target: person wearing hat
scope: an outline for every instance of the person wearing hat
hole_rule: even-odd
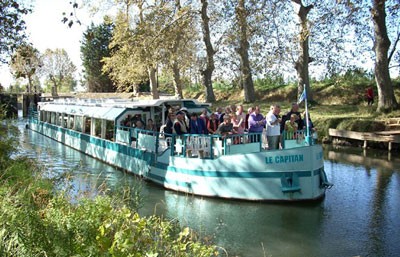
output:
[[[186,127],[189,128],[190,124],[190,118],[188,110],[186,107],[183,107],[178,110],[184,113],[184,122],[186,123]]]
[[[174,123],[173,130],[174,134],[181,135],[188,133],[189,130],[186,124],[185,119],[185,113],[182,111],[178,111],[176,114],[176,119]]]

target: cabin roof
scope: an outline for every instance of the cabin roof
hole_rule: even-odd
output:
[[[78,115],[109,120],[114,120],[127,109],[143,108],[161,106],[166,103],[171,104],[175,104],[187,102],[193,102],[193,104],[200,106],[211,106],[207,103],[201,103],[194,99],[168,99],[146,100],[120,99],[106,98],[108,99],[77,99],[69,98],[67,99],[60,99],[50,102],[40,102],[39,105],[40,110],[55,112],[73,115]]]
[[[109,120],[114,120],[124,112],[127,108],[113,107],[109,107],[105,106],[105,107],[92,106],[74,105],[70,105],[51,103],[40,105],[40,110],[67,114],[72,115],[77,115],[94,118]]]

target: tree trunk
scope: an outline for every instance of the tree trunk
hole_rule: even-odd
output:
[[[149,66],[148,69],[150,84],[151,96],[152,94],[153,99],[159,99],[159,95],[157,87],[156,76],[156,70],[153,66]]]
[[[241,82],[243,85],[245,102],[255,102],[255,94],[250,65],[249,57],[248,53],[249,49],[248,34],[248,29],[247,18],[248,14],[245,5],[245,0],[239,0],[238,5],[236,9],[236,17],[238,22],[239,28],[239,47],[237,51],[240,57],[241,75]]]
[[[51,76],[50,79],[53,83],[53,86],[51,92],[52,96],[58,96],[57,83],[56,78],[55,80],[54,76]]]
[[[27,93],[31,93],[32,91],[32,87],[33,89],[32,85],[32,81],[31,76],[28,75],[28,80]]]
[[[297,14],[299,18],[301,28],[299,37],[300,51],[298,59],[295,63],[295,68],[297,73],[298,81],[298,96],[300,96],[304,90],[304,86],[306,87],[307,95],[307,100],[312,102],[313,98],[312,93],[310,89],[309,72],[308,66],[310,58],[309,55],[309,38],[310,32],[307,25],[307,16],[309,12],[313,7],[313,5],[305,6],[303,5],[301,0],[291,0],[300,5],[299,10]]]
[[[377,111],[389,111],[398,108],[398,104],[395,97],[389,71],[389,64],[388,53],[391,42],[390,41],[387,34],[385,5],[385,0],[373,0],[373,7],[371,11],[374,28],[374,38],[375,36],[374,48],[376,57],[374,70],[375,74],[375,79],[377,84],[378,92],[378,104]]]
[[[200,71],[202,78],[202,83],[205,88],[205,96],[207,102],[216,102],[215,96],[213,91],[212,80],[212,74],[215,68],[214,62],[214,58],[215,52],[212,45],[211,41],[209,23],[209,18],[207,12],[208,0],[201,0],[202,5],[201,12],[203,38],[204,44],[205,42],[207,56],[206,61],[206,68]]]
[[[179,54],[178,53],[180,44],[182,40],[182,34],[178,32],[179,33],[176,33],[175,39],[173,45],[172,67],[173,75],[173,83],[174,87],[175,95],[178,99],[183,99],[182,86],[180,74],[180,68],[178,58]],[[181,8],[180,0],[175,0],[176,13],[176,17],[178,20],[179,16],[178,15]]]
[[[173,79],[174,77],[173,83],[174,87],[175,95],[178,99],[182,99],[183,97],[182,89],[182,85],[180,77],[180,71],[179,66],[176,60],[173,63],[173,68],[172,66],[173,74]]]

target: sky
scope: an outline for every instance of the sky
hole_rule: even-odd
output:
[[[63,12],[70,13],[72,10],[69,0],[37,0],[33,3],[34,6],[32,14],[28,15],[25,20],[27,25],[27,30],[30,40],[34,47],[38,49],[42,54],[47,48],[52,49],[61,48],[65,49],[73,63],[77,66],[79,73],[82,69],[80,55],[80,42],[83,36],[83,33],[91,22],[88,14],[83,10],[78,10],[79,18],[83,23],[82,25],[74,24],[71,29],[65,24],[60,21],[63,19]],[[12,76],[7,66],[3,65],[0,69],[0,83],[7,88],[13,81]]]

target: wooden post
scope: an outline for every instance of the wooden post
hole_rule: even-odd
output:
[[[388,151],[391,152],[392,148],[392,143],[390,140],[388,143]]]
[[[364,140],[363,148],[366,149],[367,149],[367,140]]]

